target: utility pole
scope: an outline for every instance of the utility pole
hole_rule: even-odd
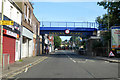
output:
[[[0,62],[2,66],[2,62],[3,50],[3,25],[1,25],[1,39],[0,43],[1,43],[0,51],[0,55],[1,57],[0,58]],[[2,16],[1,20],[5,19],[4,18],[3,13],[4,1],[5,0],[2,0],[2,11],[1,18]]]
[[[110,26],[109,21],[109,0],[108,1],[108,35],[109,33],[109,24]],[[109,54],[109,46],[110,44],[108,39],[108,41],[108,56]]]

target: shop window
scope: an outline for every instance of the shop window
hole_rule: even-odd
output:
[[[10,18],[12,18],[13,7],[11,5],[10,8]]]

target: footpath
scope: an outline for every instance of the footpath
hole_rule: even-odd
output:
[[[103,60],[115,63],[120,63],[120,58],[114,58],[116,57],[111,58],[107,57],[101,57],[95,56],[97,57],[92,57],[100,60]]]
[[[44,56],[34,56],[36,57],[23,58],[22,61],[17,61],[14,63],[9,65],[9,68],[7,69],[2,70],[2,78],[9,78],[9,76],[19,73],[21,71],[25,71],[29,68],[33,66],[46,59],[48,57]]]
[[[102,60],[115,63],[120,63],[120,58],[112,57],[111,58],[109,57],[97,56],[90,56],[84,55],[82,56],[90,57],[95,59]],[[71,51],[77,53],[78,54],[80,54],[76,51]]]

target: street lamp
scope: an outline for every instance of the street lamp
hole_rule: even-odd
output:
[[[108,14],[108,32],[109,30],[109,0],[108,1],[108,12],[107,10]]]
[[[0,54],[1,58],[0,56],[0,62],[2,66],[2,61],[3,49],[2,51],[3,47],[3,43],[2,45],[3,41],[3,25],[1,25],[1,37],[0,35],[1,38],[1,42],[0,40],[1,45],[0,50]],[[2,16],[1,20],[3,20],[4,19],[3,14],[4,1],[5,0],[2,0],[2,11],[1,18]]]

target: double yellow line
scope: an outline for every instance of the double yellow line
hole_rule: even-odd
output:
[[[16,70],[12,71],[11,72],[6,74],[7,75],[9,75],[11,76],[7,76],[7,78],[12,78],[17,75],[21,73],[26,70],[27,67],[28,69],[41,62],[48,58],[49,57],[43,57],[41,58],[40,59],[26,65]],[[19,72],[19,70],[20,70],[20,71]],[[18,71],[18,72],[17,73],[17,71]],[[15,74],[15,72],[16,72],[16,73]],[[13,74],[11,75],[10,74]]]

